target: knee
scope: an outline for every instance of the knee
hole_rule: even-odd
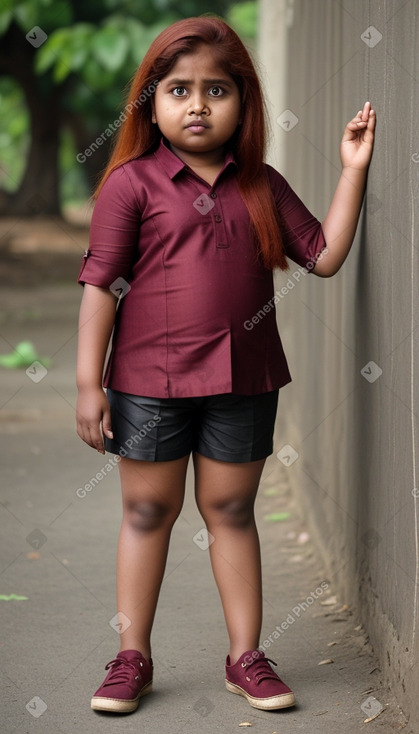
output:
[[[224,500],[216,502],[205,508],[200,508],[201,513],[207,524],[217,526],[225,526],[238,529],[245,529],[254,524],[254,500],[249,500],[236,499],[234,500]]]
[[[176,519],[179,513],[174,508],[160,502],[147,500],[138,500],[126,502],[124,506],[124,516],[132,528],[140,532],[148,532],[156,530],[164,526],[172,526]]]

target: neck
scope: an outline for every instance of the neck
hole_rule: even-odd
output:
[[[187,151],[181,150],[170,144],[170,149],[187,165],[196,170],[196,169],[221,168],[224,162],[224,148],[222,147],[212,151],[198,153],[191,153]]]

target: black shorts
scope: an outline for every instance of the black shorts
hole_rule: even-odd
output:
[[[249,462],[265,458],[273,452],[273,435],[279,390],[251,396],[226,393],[212,396],[181,398],[158,398],[137,396],[108,389],[107,394],[111,409],[113,439],[105,438],[105,450],[121,456],[144,461],[165,461],[177,459],[196,451],[207,457],[228,462]]]

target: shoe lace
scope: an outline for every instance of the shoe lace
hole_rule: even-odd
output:
[[[252,672],[254,679],[257,685],[264,680],[269,679],[279,681],[279,677],[271,667],[269,663],[271,663],[276,666],[278,664],[269,658],[263,657],[253,659],[250,663],[242,663],[243,667],[252,668]]]
[[[142,663],[140,662],[130,661],[119,658],[116,658],[111,661],[105,666],[105,670],[111,670],[107,677],[106,681],[104,682],[104,686],[130,682],[133,673],[136,673],[136,678],[140,677],[141,673],[138,668]]]

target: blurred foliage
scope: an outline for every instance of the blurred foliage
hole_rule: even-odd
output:
[[[227,14],[226,19],[229,23],[237,32],[245,43],[254,42],[256,41],[258,23],[258,3],[251,0],[246,1],[231,6]]]
[[[0,108],[2,112],[0,119],[0,153],[1,157],[0,176],[0,187],[6,190],[12,191],[16,189],[22,177],[24,172],[29,143],[30,127],[29,119],[22,90],[12,78],[0,78]]]
[[[61,90],[60,102],[61,114],[57,122],[60,129],[60,151],[59,156],[61,195],[63,200],[86,198],[89,188],[84,167],[76,163],[77,147],[83,137],[87,141],[94,140],[121,111],[130,80],[151,42],[162,29],[179,18],[209,13],[224,16],[247,43],[255,40],[257,25],[257,0],[232,4],[230,0],[216,0],[208,4],[196,0],[67,0],[0,0],[0,37],[6,35],[12,26],[17,26],[23,36],[38,25],[49,37],[33,54],[33,67],[39,81],[40,92],[46,95],[56,88]],[[16,190],[24,174],[30,135],[30,121],[27,109],[27,103],[18,83],[9,76],[0,76],[0,103],[2,111],[0,122],[0,187],[10,191]],[[80,133],[77,142],[74,132],[77,127]]]

